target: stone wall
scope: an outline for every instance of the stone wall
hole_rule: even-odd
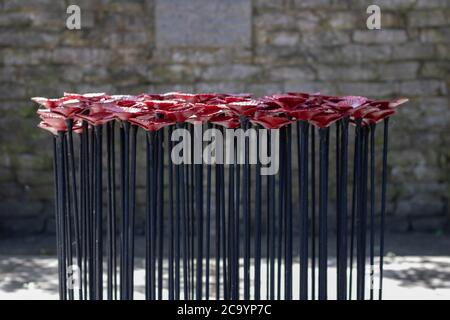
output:
[[[157,92],[178,90],[199,92],[212,91],[244,91],[260,95],[283,91],[318,91],[329,94],[359,94],[377,98],[405,96],[412,100],[393,120],[390,159],[390,190],[389,215],[399,220],[399,228],[435,229],[443,227],[444,217],[449,216],[450,134],[449,86],[450,82],[450,2],[446,0],[341,0],[100,0],[96,1],[26,0],[0,0],[0,234],[49,232],[53,230],[52,148],[48,134],[37,129],[36,107],[28,100],[32,96],[60,96],[64,91],[124,93]],[[366,29],[366,9],[369,4],[379,4],[382,14],[382,30]],[[67,30],[66,25],[66,9],[69,4],[78,4],[81,9],[81,30]]]

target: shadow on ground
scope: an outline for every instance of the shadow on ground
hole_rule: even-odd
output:
[[[446,236],[441,236],[418,234],[397,234],[388,236],[388,250],[385,262],[385,273],[384,290],[386,299],[450,299],[450,238]],[[13,239],[1,240],[0,253],[0,299],[57,299],[58,283],[57,260],[54,254],[54,241],[52,237],[37,240],[27,239]],[[137,256],[135,277],[136,281],[135,291],[137,296],[144,297],[144,260]],[[330,256],[329,271],[330,283],[334,283],[335,269],[335,258]],[[137,248],[143,246],[140,239],[137,244]],[[330,244],[331,253],[335,244]],[[214,275],[212,264],[210,275]]]
[[[388,278],[399,281],[399,285],[406,287],[413,287],[417,286],[432,289],[439,289],[450,288],[450,258],[425,257],[421,258],[413,257],[402,257],[400,258],[395,258],[386,265],[385,277]]]

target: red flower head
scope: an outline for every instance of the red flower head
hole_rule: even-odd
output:
[[[67,131],[66,118],[65,116],[47,109],[40,109],[39,108],[38,113],[43,123],[41,127],[45,128],[49,130],[54,130],[55,132],[62,131]]]
[[[150,112],[150,113],[143,115],[138,116],[133,118],[129,118],[129,122],[133,124],[137,125],[147,131],[156,131],[166,126],[170,125],[175,124],[175,122],[167,119],[165,119],[160,115],[159,115],[155,112]]]
[[[195,112],[196,113],[189,117],[186,121],[194,124],[199,124],[209,120],[213,117],[217,115],[222,112],[223,108],[223,106],[212,104],[199,103],[195,104]]]
[[[252,123],[260,125],[267,129],[277,129],[289,124],[293,122],[286,113],[280,106],[277,102],[268,100],[266,100],[258,106],[257,110],[253,115],[250,120]]]
[[[209,119],[209,122],[214,124],[221,125],[227,128],[234,129],[240,127],[240,123],[239,118],[238,116],[224,109],[225,110],[213,116]]]
[[[326,127],[344,117],[349,117],[353,124],[357,119],[361,119],[363,125],[376,123],[394,114],[396,108],[408,100],[404,98],[393,100],[370,100],[366,97],[356,96],[325,96],[318,93],[311,94],[298,92],[291,92],[284,94],[277,94],[256,99],[252,99],[250,94],[235,94],[213,93],[192,94],[177,92],[171,92],[164,94],[142,94],[137,96],[127,95],[108,95],[104,93],[90,93],[86,94],[70,93],[64,93],[63,97],[55,99],[36,97],[31,99],[45,108],[37,110],[41,118],[40,127],[53,133],[67,130],[66,119],[74,119],[74,131],[81,130],[81,120],[87,121],[91,125],[100,125],[113,120],[129,121],[147,130],[157,130],[167,125],[186,122],[199,123],[207,121],[230,128],[240,127],[240,117],[246,117],[253,123],[261,125],[266,128],[279,128],[295,121],[308,121],[320,128]]]
[[[178,100],[166,100],[154,105],[155,111],[163,115],[167,119],[171,121],[181,123],[186,121],[190,117],[196,113],[197,107],[193,104]]]
[[[229,110],[234,114],[238,116],[252,117],[255,112],[256,112],[257,108],[260,104],[260,102],[256,100],[245,100],[241,101],[237,101],[231,102],[226,105]]]
[[[313,117],[310,121],[312,124],[319,128],[324,128],[329,126],[343,117],[343,114],[342,114],[331,109],[325,109],[325,110],[313,116]]]

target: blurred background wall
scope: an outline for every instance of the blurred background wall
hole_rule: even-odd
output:
[[[30,0],[0,0],[0,236],[53,233],[52,147],[49,134],[37,129],[36,106],[29,101],[32,96],[60,96],[65,91],[123,93],[178,91],[201,92],[249,92],[261,95],[284,91],[319,91],[325,94],[366,95],[373,98],[408,97],[412,101],[393,119],[390,157],[389,215],[395,230],[443,231],[448,226],[450,185],[450,111],[449,107],[450,65],[450,0],[393,0],[389,1],[337,0],[105,0],[92,1]],[[381,30],[368,30],[366,26],[366,7],[375,3],[381,7]],[[81,30],[66,29],[67,8],[72,3],[81,7]]]

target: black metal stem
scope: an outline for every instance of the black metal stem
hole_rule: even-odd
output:
[[[347,232],[347,199],[348,153],[348,126],[349,120],[347,116],[341,121],[340,144],[339,156],[340,160],[340,169],[338,182],[340,191],[338,195],[339,208],[338,225],[339,234],[338,239],[339,254],[338,263],[338,293],[337,298],[340,300],[347,300],[347,263],[348,259],[347,248],[348,237]]]
[[[173,300],[175,296],[174,295],[174,263],[175,241],[175,233],[174,204],[174,166],[171,157],[173,145],[171,138],[172,138],[173,127],[169,125],[168,130],[168,150],[169,158],[168,162],[169,180],[168,182],[169,186],[169,216],[170,232],[169,257],[168,278],[169,300]]]
[[[206,195],[206,255],[205,278],[205,299],[208,300],[210,299],[210,243],[211,231],[210,233],[211,225],[211,200],[212,178],[212,167],[210,154],[209,153],[208,158],[206,184],[206,190],[207,188]],[[207,129],[210,129],[210,125],[208,125]],[[201,281],[201,279],[197,279],[197,281]]]
[[[311,126],[311,299],[314,300],[316,299],[316,160],[316,156],[315,149],[316,151],[315,140],[315,130],[314,126]]]
[[[75,157],[74,151],[73,136],[73,119],[66,119],[67,128],[68,148],[68,158],[69,162],[68,164],[70,168],[69,175],[71,187],[71,193],[73,208],[73,221],[75,236],[75,252],[78,270],[80,279],[75,279],[80,282],[77,284],[78,288],[78,297],[81,301],[83,298],[82,288],[80,284],[82,283],[82,273],[81,250],[81,233],[80,218],[81,214],[79,210],[78,199],[76,176]]]
[[[261,300],[261,244],[262,222],[262,202],[261,195],[262,191],[261,170],[261,164],[259,154],[261,148],[260,143],[259,135],[257,132],[257,150],[256,148],[257,155],[256,159],[255,180],[255,260],[254,265],[255,269],[254,290],[254,300]]]
[[[230,288],[229,284],[227,280],[229,276],[228,267],[230,263],[228,259],[227,250],[227,246],[230,246],[230,242],[229,244],[226,237],[227,223],[226,213],[225,190],[225,168],[223,164],[218,167],[220,172],[220,180],[221,184],[220,193],[220,208],[221,228],[220,235],[221,233],[222,251],[222,272],[223,294],[223,299],[226,300],[230,298],[229,290]],[[222,135],[224,131],[223,127],[220,127]],[[228,219],[228,225],[230,222]]]
[[[327,228],[328,212],[327,208],[328,202],[328,160],[329,138],[329,128],[319,128],[320,144],[320,159],[319,164],[320,168],[319,173],[319,217],[319,293],[319,300],[327,300],[328,297],[327,292],[327,273],[328,247],[327,243],[328,239]]]
[[[64,157],[62,165],[64,174],[64,190],[66,202],[64,204],[64,229],[66,253],[67,272],[65,281],[69,280],[69,270],[72,274],[72,270],[70,270],[73,266],[73,255],[72,246],[73,242],[72,227],[72,212],[72,200],[70,194],[69,169],[68,151],[67,134],[63,138],[63,146],[62,148]],[[74,291],[72,286],[68,286],[68,299],[73,301],[74,297]]]
[[[87,203],[86,168],[86,158],[85,151],[86,147],[85,140],[85,135],[87,134],[84,123],[82,125],[83,130],[79,137],[79,146],[80,144],[79,153],[79,167],[80,195],[80,225],[81,229],[80,231],[81,241],[80,245],[81,245],[82,273],[82,279],[81,283],[83,295],[83,299],[87,301],[87,252],[86,248],[87,244],[87,226],[86,222],[87,208]]]
[[[353,276],[354,254],[354,247],[356,228],[356,219],[357,201],[358,183],[360,172],[360,125],[356,124],[355,131],[354,151],[353,168],[353,174],[352,197],[351,221],[350,242],[350,257],[349,278],[349,282],[348,287],[349,291],[348,295],[348,299],[352,300],[353,286]]]
[[[223,186],[222,176],[222,172],[223,164],[216,161],[215,168],[215,256],[215,283],[216,281],[215,294],[216,300],[220,300],[220,289],[221,275],[220,271],[221,265],[221,236],[222,238],[221,229],[224,226],[221,222],[222,209],[224,205],[222,202],[222,197],[221,197]],[[218,127],[216,130],[220,130]]]
[[[163,273],[164,251],[164,239],[165,235],[164,230],[164,179],[164,129],[157,130],[158,138],[158,230],[159,234],[158,249],[158,299],[163,300]]]
[[[299,183],[300,215],[300,299],[304,300],[308,299],[308,256],[309,258],[308,249],[308,232],[309,228],[308,221],[308,149],[308,138],[309,126],[308,122],[302,121],[304,122],[299,123],[297,128],[299,136]]]
[[[386,207],[386,200],[387,178],[388,171],[387,164],[387,157],[389,137],[389,118],[384,119],[383,143],[382,166],[382,179],[381,184],[382,188],[381,193],[381,202],[380,225],[380,250],[379,254],[380,258],[379,265],[379,300],[382,300],[383,288],[383,269],[385,244],[384,243]]]
[[[113,226],[114,217],[113,210],[114,212],[113,195],[112,197],[114,187],[112,181],[114,173],[112,167],[112,158],[115,156],[112,152],[112,127],[113,123],[106,123],[107,145],[107,168],[108,174],[107,179],[108,201],[107,229],[107,299],[112,301],[114,292],[113,283],[113,259],[114,249],[113,244],[115,237]]]
[[[292,267],[293,259],[293,228],[292,195],[292,130],[291,125],[285,128],[287,132],[286,147],[286,175],[285,198],[285,250],[285,278],[284,276],[285,290],[284,299],[288,300],[292,300],[292,283],[293,265]]]
[[[375,128],[376,128],[375,124],[371,124],[369,129],[370,131],[370,194],[370,248],[369,246],[370,254],[370,300],[374,300],[374,277],[375,267],[374,263],[375,253],[375,194]]]
[[[136,144],[138,128],[136,125],[131,125],[131,141],[130,164],[130,183],[129,187],[130,193],[130,200],[129,206],[130,218],[128,228],[128,234],[129,238],[128,241],[129,259],[128,263],[129,265],[128,269],[129,273],[128,275],[129,279],[129,299],[133,300],[134,292],[134,253],[135,241],[134,237],[136,208]]]
[[[174,237],[175,265],[174,290],[175,288],[174,298],[179,301],[180,298],[180,274],[181,276],[180,270],[181,244],[180,240],[181,224],[182,202],[181,203],[182,195],[182,188],[181,177],[182,165],[178,164],[174,165],[176,186],[175,191],[175,196],[176,200],[175,204],[175,232]]]
[[[233,263],[234,271],[234,280],[235,298],[236,300],[240,298],[240,268],[239,264],[240,256],[240,244],[241,246],[240,234],[241,230],[240,225],[241,221],[240,220],[241,193],[241,167],[239,163],[238,154],[238,146],[235,142],[235,156],[236,154],[235,163],[235,173],[234,202],[235,200],[234,208],[234,212],[235,216],[234,221],[234,229],[235,227],[234,235],[235,239],[234,244],[234,265]],[[240,149],[239,152],[243,152]]]
[[[130,272],[129,268],[130,254],[129,250],[130,246],[129,242],[130,238],[129,233],[130,218],[129,211],[130,206],[129,203],[129,164],[129,138],[130,122],[122,122],[121,133],[121,137],[122,157],[121,161],[122,169],[122,246],[121,250],[122,256],[122,267],[123,271],[121,277],[121,284],[123,284],[123,288],[122,299],[126,300],[130,300],[130,278],[129,276]]]
[[[196,299],[200,301],[203,297],[203,233],[204,216],[203,209],[203,164],[194,164],[195,180],[195,210],[197,222],[197,242],[196,281]],[[203,130],[198,131],[197,129],[195,132],[194,139],[200,143],[201,143],[202,139],[202,134]]]
[[[95,197],[96,201],[95,212],[95,230],[94,234],[95,238],[95,248],[94,252],[95,258],[95,300],[102,300],[103,294],[103,258],[102,223],[102,208],[103,204],[102,197],[102,132],[102,125],[94,126],[96,143],[96,167],[95,172],[96,188]]]
[[[367,211],[367,167],[368,135],[368,131],[366,127],[362,127],[359,123],[360,129],[360,150],[361,154],[360,159],[360,173],[357,191],[358,196],[357,207],[357,277],[357,300],[364,300],[365,296],[365,281],[366,259],[366,243]]]
[[[64,138],[64,132],[58,132],[57,136],[53,138],[54,156],[54,167],[55,189],[55,213],[56,235],[57,242],[58,264],[59,286],[59,300],[66,300],[66,279],[65,256],[63,225],[63,204],[65,200],[62,192],[64,183],[62,169],[63,156],[62,149],[62,142]]]
[[[190,299],[189,282],[189,264],[190,266],[189,255],[190,247],[189,236],[190,222],[188,218],[189,214],[190,202],[189,203],[190,196],[188,164],[183,164],[183,167],[181,169],[181,179],[180,177],[182,187],[181,192],[181,223],[182,229],[181,233],[183,244],[183,282],[184,300]],[[183,128],[186,128],[186,125],[182,125]]]
[[[228,181],[229,188],[228,195],[228,261],[229,261],[228,265],[229,285],[230,294],[229,298],[233,300],[238,299],[236,295],[236,270],[235,265],[237,262],[235,261],[236,257],[235,254],[236,248],[235,244],[236,240],[235,231],[236,233],[235,224],[235,168],[236,158],[234,158],[232,163],[229,165],[228,174],[229,174]]]
[[[250,182],[251,178],[250,165],[250,143],[252,143],[251,139],[247,138],[245,142],[244,151],[243,183],[243,199],[242,204],[243,208],[244,228],[244,297],[245,301],[250,299],[250,238],[251,227],[250,225],[251,221],[250,217],[251,205],[251,193]],[[250,129],[250,124],[248,120],[242,117],[241,121],[241,125],[244,130]]]
[[[88,219],[88,244],[89,276],[89,296],[90,300],[95,299],[95,267],[94,262],[95,258],[94,253],[95,242],[94,229],[94,225],[95,195],[95,163],[96,159],[95,154],[95,135],[93,127],[91,125],[88,142],[89,146],[88,159],[88,177],[89,181],[88,190],[89,200]]]
[[[275,297],[275,210],[276,206],[275,199],[275,176],[270,174],[269,179],[268,193],[269,209],[269,225],[270,229],[268,242],[270,247],[269,253],[270,261],[269,290],[269,299],[274,301]],[[280,156],[274,154],[275,150],[270,149],[272,159],[275,156]],[[271,141],[271,137],[269,135],[269,141]],[[281,166],[281,160],[280,163]]]
[[[285,196],[286,166],[286,128],[284,127],[280,129],[280,148],[279,161],[280,165],[279,169],[278,186],[278,215],[277,236],[278,236],[276,240],[277,244],[277,275],[276,280],[277,288],[277,299],[280,300],[281,298],[281,276],[283,251],[283,233],[284,235],[283,225],[285,213]]]

